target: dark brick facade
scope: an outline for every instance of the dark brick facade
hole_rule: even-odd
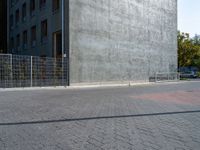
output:
[[[6,53],[7,51],[7,1],[5,0],[0,0],[0,53]]]

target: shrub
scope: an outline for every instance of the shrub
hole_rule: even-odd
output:
[[[197,75],[200,79],[200,70],[197,74]]]

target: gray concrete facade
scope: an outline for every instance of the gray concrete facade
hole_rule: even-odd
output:
[[[70,20],[70,83],[83,83],[117,81],[140,81],[145,82],[149,81],[149,77],[153,76],[157,72],[173,72],[177,70],[177,0],[161,0],[159,1],[153,0],[88,0],[70,0]]]

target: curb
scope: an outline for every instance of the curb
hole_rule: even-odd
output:
[[[47,87],[33,87],[17,88],[0,88],[0,92],[7,92],[22,91],[26,91],[43,90],[72,90],[85,89],[89,89],[106,88],[123,87],[133,87],[144,86],[161,85],[165,85],[178,84],[183,83],[196,82],[198,81],[176,81],[174,82],[149,82],[139,83],[135,83],[129,82],[131,83],[115,84],[104,84],[82,85],[75,85],[69,86],[63,87],[65,86]]]

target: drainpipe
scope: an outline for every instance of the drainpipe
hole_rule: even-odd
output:
[[[64,41],[65,43],[65,38],[64,34],[65,34],[64,19],[64,0],[62,0],[61,4],[62,10],[62,18],[61,16],[62,24],[62,83],[65,83],[63,82],[64,80],[64,60],[66,56],[65,51],[65,46]]]
[[[64,44],[65,39],[63,38],[65,38],[64,33],[65,28],[64,25],[64,0],[62,0],[62,5],[61,3],[62,7],[62,58],[66,57],[65,54],[64,47],[65,49]]]

